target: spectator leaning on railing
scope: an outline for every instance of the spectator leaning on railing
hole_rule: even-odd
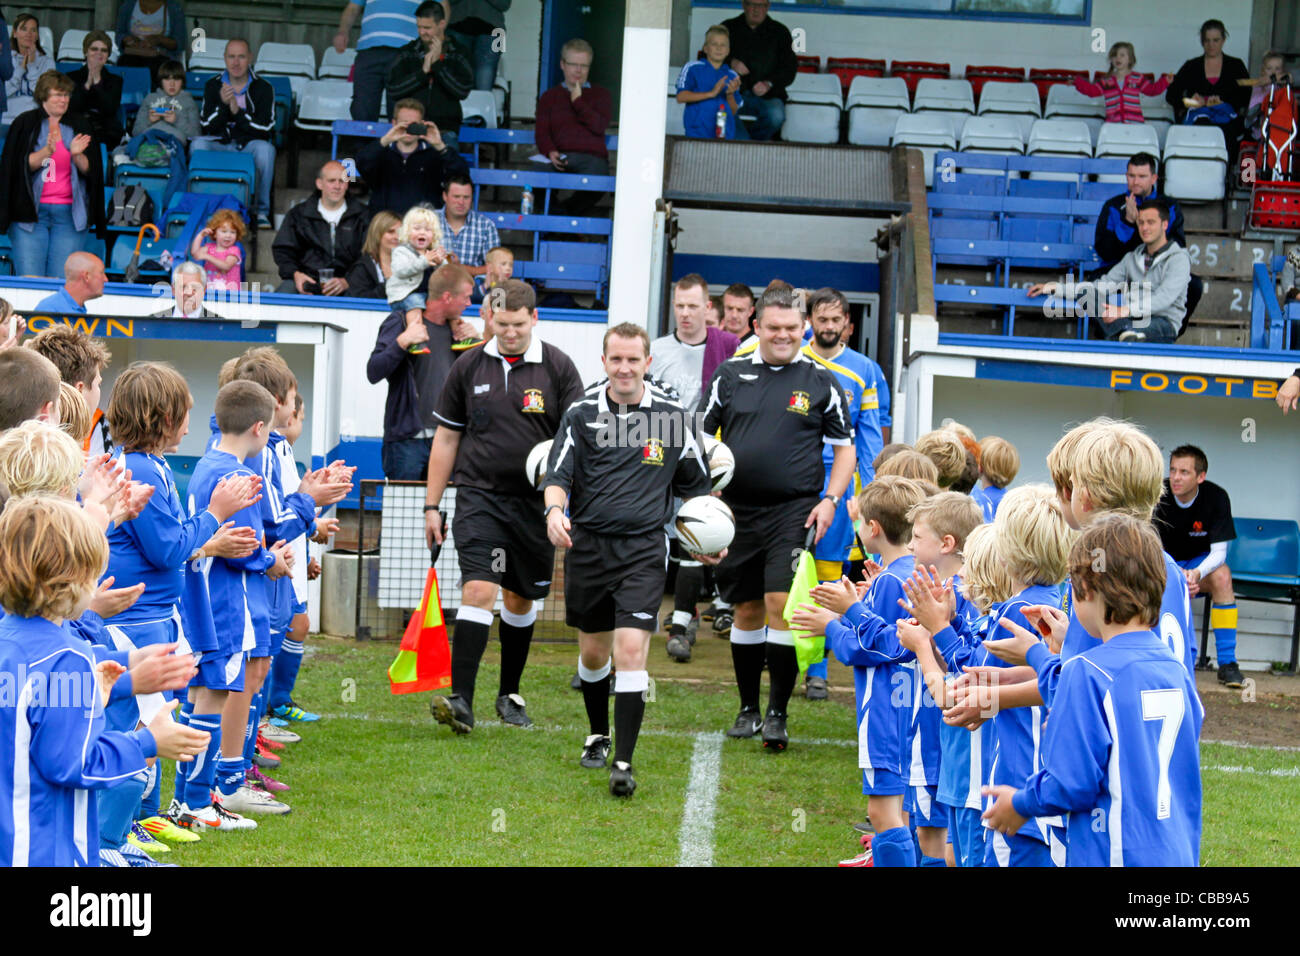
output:
[[[458,134],[463,115],[461,104],[472,88],[474,79],[472,67],[467,56],[457,43],[446,35],[447,17],[444,6],[435,0],[426,0],[415,10],[417,38],[399,50],[391,65],[386,86],[390,103],[409,97],[419,100],[425,107],[425,118],[439,127],[443,141],[454,150],[458,145]]]
[[[1099,323],[1104,339],[1159,343],[1173,343],[1180,334],[1185,320],[1187,288],[1190,271],[1190,259],[1186,251],[1165,234],[1170,215],[1169,206],[1163,199],[1147,200],[1138,210],[1137,229],[1144,245],[1127,253],[1119,263],[1095,282],[1082,282],[1072,288],[1076,300],[1089,295],[1093,303],[1092,317]],[[1062,287],[1056,282],[1032,285],[1027,291],[1029,296],[1056,295]],[[1123,304],[1102,303],[1103,299],[1122,290],[1126,300]]]
[[[393,111],[393,126],[378,139],[365,143],[356,154],[356,165],[361,177],[371,188],[369,202],[372,209],[390,210],[400,216],[416,204],[427,203],[438,209],[443,203],[443,185],[451,176],[468,174],[468,166],[457,151],[446,144],[437,125],[424,122],[424,105],[419,100],[408,98],[396,102]]]

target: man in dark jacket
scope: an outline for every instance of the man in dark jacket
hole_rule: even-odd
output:
[[[255,76],[250,68],[251,56],[248,41],[235,37],[227,42],[224,55],[227,70],[206,83],[200,114],[203,135],[194,139],[191,149],[245,152],[253,156],[255,163],[256,222],[259,228],[270,228],[270,193],[274,173],[276,150],[271,141],[274,127],[274,90],[268,82]]]
[[[372,385],[386,379],[388,388],[385,410],[381,462],[387,479],[425,481],[435,425],[433,413],[448,373],[458,354],[452,348],[453,341],[474,337],[475,329],[460,316],[469,305],[473,286],[470,274],[460,265],[448,263],[439,267],[429,279],[423,322],[408,327],[404,309],[396,307],[382,323],[365,372]],[[413,346],[420,347],[415,353],[408,350]]]
[[[413,206],[423,202],[441,208],[443,185],[453,174],[469,175],[467,164],[457,151],[445,143],[440,129],[434,124],[424,122],[424,106],[417,100],[408,98],[397,102],[393,110],[393,126],[380,138],[364,144],[356,155],[356,166],[362,178],[370,187],[370,206],[374,211],[388,210],[401,217]],[[425,124],[424,133],[412,132],[410,127]]]
[[[1158,193],[1158,160],[1152,154],[1141,152],[1131,156],[1126,169],[1126,190],[1108,200],[1102,207],[1097,220],[1095,232],[1095,250],[1102,265],[1087,276],[1094,280],[1109,271],[1128,253],[1142,244],[1136,225],[1138,208],[1148,199],[1162,198]],[[1165,198],[1171,211],[1166,236],[1186,250],[1183,215],[1175,202]],[[1193,275],[1188,283],[1186,311],[1183,321],[1184,326],[1198,303],[1203,291],[1202,279]]]
[[[757,120],[749,130],[750,138],[757,140],[769,140],[779,134],[785,115],[786,88],[794,80],[798,66],[790,31],[782,24],[768,17],[769,0],[743,0],[743,14],[722,22],[729,32],[731,45],[731,66],[741,77],[741,90],[745,99],[744,113],[756,112]]]
[[[386,87],[390,103],[408,97],[419,100],[425,107],[425,117],[439,128],[443,141],[454,150],[458,145],[458,133],[462,118],[461,102],[472,89],[474,81],[473,68],[465,52],[446,34],[447,20],[442,4],[433,0],[427,0],[415,10],[418,38],[399,50],[390,69]]]
[[[329,160],[321,168],[316,179],[316,193],[290,209],[272,244],[272,254],[282,281],[275,291],[283,293],[342,295],[349,287],[344,275],[360,257],[369,219],[367,206],[347,199],[348,177],[343,164]],[[331,270],[323,276],[322,270]]]

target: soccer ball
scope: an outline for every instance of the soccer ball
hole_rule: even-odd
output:
[[[719,491],[726,487],[734,476],[735,466],[734,456],[728,446],[719,440],[709,436],[702,436],[703,449],[709,468],[712,481],[712,491]]]
[[[730,508],[718,498],[711,496],[699,496],[686,500],[678,511],[674,524],[679,539],[689,552],[710,556],[718,554],[732,542],[735,532],[735,518]]]
[[[534,446],[527,456],[525,467],[527,478],[534,488],[540,490],[542,483],[546,477],[548,460],[553,442],[552,440],[546,440]]]

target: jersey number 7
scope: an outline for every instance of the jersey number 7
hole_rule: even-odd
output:
[[[1185,694],[1181,689],[1142,690],[1142,714],[1144,721],[1161,720],[1157,746],[1159,766],[1157,793],[1157,819],[1168,819],[1171,814],[1171,789],[1169,779],[1169,767],[1177,735],[1182,723],[1186,707]]]

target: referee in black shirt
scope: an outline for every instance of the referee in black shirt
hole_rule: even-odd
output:
[[[735,457],[735,475],[721,495],[736,515],[737,535],[715,574],[720,596],[734,605],[734,623],[729,637],[742,708],[728,736],[752,737],[761,729],[764,746],[780,751],[788,744],[786,708],[798,674],[793,637],[783,615],[794,570],[809,527],[816,525],[815,540],[820,540],[829,528],[856,467],[852,433],[843,390],[832,373],[800,354],[804,319],[793,289],[772,289],[760,296],[756,308],[757,349],[720,365],[708,388],[702,429],[709,435],[718,430]],[[771,680],[769,703],[765,720],[759,712],[760,679],[765,657]],[[831,471],[823,497],[822,443],[836,446]]]
[[[608,788],[615,796],[630,796],[635,788],[631,760],[642,720],[648,686],[647,655],[666,580],[668,542],[663,526],[675,514],[674,494],[684,499],[710,493],[710,474],[699,445],[694,420],[683,407],[646,383],[650,342],[644,328],[625,322],[606,331],[601,355],[609,384],[567,410],[552,448],[544,489],[548,535],[553,544],[568,548],[565,561],[565,592],[568,624],[579,629],[580,654],[579,671],[591,731],[584,743],[581,764],[603,769],[610,749],[608,697],[611,649],[615,666],[614,759]],[[708,564],[719,559],[701,557]]]
[[[434,717],[458,733],[469,733],[474,723],[472,706],[478,667],[488,639],[498,587],[504,592],[500,626],[501,666],[496,711],[506,723],[522,726],[531,724],[518,688],[529,651],[535,618],[534,601],[548,595],[554,559],[542,514],[540,493],[532,487],[525,473],[526,456],[537,443],[553,438],[565,409],[584,394],[578,371],[565,353],[533,336],[537,318],[533,287],[511,279],[495,290],[488,343],[465,353],[451,367],[434,413],[437,426],[428,467],[425,510],[428,545],[441,544],[446,530],[439,505],[453,470],[457,489],[453,531],[463,580],[461,602],[452,631],[451,696],[434,696],[430,706]]]

